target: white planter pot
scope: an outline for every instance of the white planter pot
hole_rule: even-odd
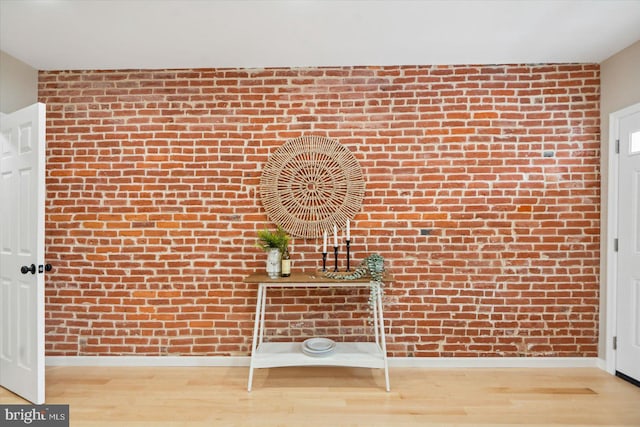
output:
[[[281,254],[279,249],[274,248],[267,251],[266,271],[269,277],[273,279],[279,278],[281,274]]]

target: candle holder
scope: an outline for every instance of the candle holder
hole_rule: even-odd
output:
[[[334,246],[334,251],[335,263],[334,272],[338,272],[338,246]]]
[[[322,271],[325,272],[326,272],[326,268],[327,252],[323,252],[322,255]]]
[[[351,271],[350,268],[350,241],[348,238],[346,241],[346,270],[347,272]]]

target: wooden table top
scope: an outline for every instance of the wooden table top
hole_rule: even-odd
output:
[[[368,283],[372,280],[369,275],[356,279],[345,279],[337,278],[335,279],[326,277],[323,272],[315,270],[311,270],[307,271],[293,271],[289,277],[280,277],[272,280],[265,272],[256,272],[246,277],[243,281],[246,283],[271,283],[276,284],[299,283],[310,283],[325,284],[350,282],[355,283]],[[385,273],[384,276],[383,281],[387,282],[393,280],[393,278],[389,273]],[[348,274],[345,272],[341,272],[341,274]]]

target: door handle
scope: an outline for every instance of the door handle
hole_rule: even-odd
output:
[[[35,264],[31,264],[31,266],[22,266],[20,270],[22,274],[26,274],[29,272],[31,272],[31,274],[35,274],[36,270],[36,268]]]
[[[26,274],[30,272],[32,273],[30,274],[35,274],[36,272],[36,268],[35,264],[31,264],[30,266],[22,266],[20,270],[22,274]],[[52,270],[52,265],[48,263],[47,264],[38,266],[38,273],[42,273],[46,270],[48,272]]]

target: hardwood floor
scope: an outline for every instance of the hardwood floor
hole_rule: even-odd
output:
[[[71,426],[87,427],[126,426],[136,427],[149,426],[292,426],[301,427],[324,426],[382,426],[397,427],[447,425],[482,426],[502,425],[553,426],[640,426],[640,388],[595,368],[557,369],[438,369],[394,368],[390,370],[392,392],[385,392],[382,370],[342,368],[282,368],[256,370],[253,392],[246,392],[248,367],[210,367],[178,368],[48,367],[47,372],[47,402],[51,404],[70,404]],[[0,403],[25,404],[22,399],[0,388]]]

